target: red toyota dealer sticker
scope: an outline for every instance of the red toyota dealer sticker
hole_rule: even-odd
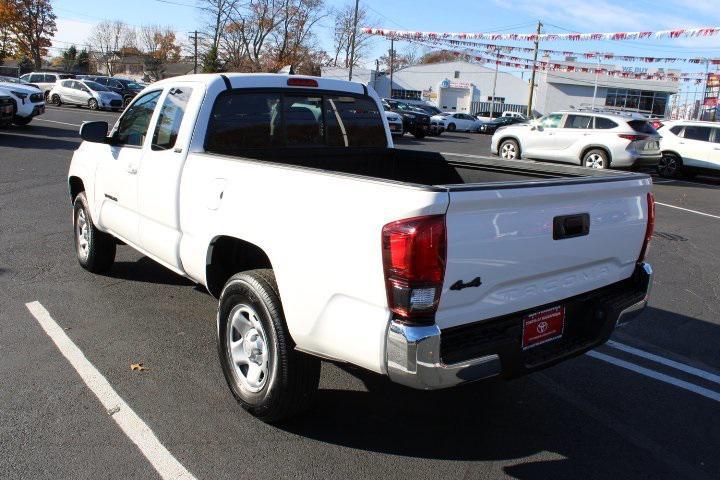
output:
[[[558,306],[530,314],[523,318],[523,329],[522,346],[523,350],[548,342],[561,338],[564,330],[565,310],[565,306]]]

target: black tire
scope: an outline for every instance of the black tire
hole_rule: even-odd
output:
[[[581,165],[588,168],[601,169],[606,169],[610,168],[610,160],[608,154],[604,150],[600,149],[592,149],[587,151],[583,156]]]
[[[419,130],[415,130],[415,131],[413,134],[415,138],[420,139],[424,138],[426,135],[425,131],[420,129]]]
[[[456,129],[456,125],[454,123],[450,123],[449,125],[448,123],[447,130],[449,132],[454,132]]]
[[[498,148],[498,155],[502,158],[508,160],[516,160],[521,158],[520,148],[518,142],[513,139],[506,139],[501,142]]]
[[[53,101],[49,102],[54,105],[59,107],[62,105],[62,101],[60,96],[57,94],[53,94],[52,98],[50,99]]]
[[[297,351],[286,326],[282,307],[273,271],[269,269],[259,269],[236,274],[228,280],[221,294],[218,309],[217,345],[221,367],[231,392],[243,408],[256,417],[267,423],[276,423],[290,418],[306,410],[312,405],[318,390],[321,364],[318,358]],[[267,359],[267,375],[261,385],[257,385],[255,390],[243,381],[242,372],[238,373],[239,367],[233,362],[230,345],[237,333],[233,328],[232,319],[240,310],[248,307],[253,311],[256,319],[262,326],[263,345],[267,350],[262,353]]]
[[[91,98],[88,102],[88,107],[92,110],[99,110],[99,105],[97,101],[93,98]]]
[[[102,273],[108,271],[114,263],[116,251],[116,245],[114,237],[97,229],[92,221],[88,204],[85,193],[81,192],[76,198],[74,204],[73,224],[74,242],[77,257],[80,264],[83,268],[93,273]],[[84,233],[80,218],[84,218],[86,229]],[[86,249],[82,246],[81,237],[85,240],[87,246]]]
[[[665,178],[678,178],[683,172],[683,167],[682,160],[676,155],[669,153],[664,153],[658,163],[657,168],[659,175]]]
[[[26,117],[21,117],[17,115],[13,117],[12,123],[19,126],[25,126],[27,125],[31,122],[33,118],[32,116]]]

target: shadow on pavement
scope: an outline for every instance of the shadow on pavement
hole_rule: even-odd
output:
[[[187,286],[192,286],[196,284],[190,280],[175,273],[147,257],[143,257],[136,261],[116,261],[113,265],[110,271],[106,274],[108,277],[131,281],[157,284]]]
[[[31,125],[23,127],[14,126],[0,130],[0,146],[4,147],[54,150],[58,149],[65,150],[74,150],[78,147],[80,140],[77,130],[72,130],[65,128],[48,127],[39,125]]]

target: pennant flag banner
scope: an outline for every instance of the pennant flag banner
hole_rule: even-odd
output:
[[[720,34],[720,27],[686,28],[678,28],[670,30],[635,32],[587,33],[561,33],[557,34],[541,33],[494,33],[442,32],[434,32],[412,31],[363,27],[363,33],[396,38],[405,37],[419,39],[455,38],[462,39],[524,41],[564,41],[629,40],[669,38],[673,39],[685,37],[708,37]]]
[[[579,52],[544,49],[537,49],[542,54],[561,56],[573,56],[585,59],[603,59],[631,62],[658,63],[674,63],[679,62],[701,64],[708,62],[714,65],[720,65],[720,59],[698,58],[661,57],[617,55],[613,53],[603,52]],[[510,52],[518,52],[533,53],[534,49],[530,47],[521,47],[506,45],[501,45],[443,38],[431,39],[435,42],[456,46],[464,46],[477,49],[481,49],[485,51]]]

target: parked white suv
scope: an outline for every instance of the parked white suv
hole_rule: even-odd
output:
[[[641,165],[656,165],[661,157],[659,145],[660,136],[646,119],[618,114],[577,111],[551,113],[528,124],[516,124],[498,129],[492,138],[491,151],[505,159],[514,160],[522,157],[578,164],[591,168],[630,167]]]
[[[475,117],[466,113],[456,112],[448,112],[443,114],[447,131],[451,132],[454,131],[458,131],[477,132],[482,123]]]
[[[34,117],[45,113],[45,101],[44,96],[40,90],[34,86],[29,85],[17,82],[12,82],[0,81],[0,95],[9,97],[13,106],[13,112],[12,123],[22,126],[27,125],[31,122]]]
[[[33,72],[20,76],[20,78],[25,81],[37,85],[47,98],[49,92],[59,80],[75,78],[75,74],[69,74],[49,72]]]
[[[681,120],[662,122],[657,130],[662,136],[660,144],[662,153],[662,157],[658,165],[658,173],[665,177],[677,177],[684,174],[705,173],[720,173],[720,124],[712,122]]]

